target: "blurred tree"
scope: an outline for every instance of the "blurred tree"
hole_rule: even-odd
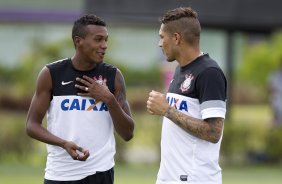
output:
[[[128,69],[126,66],[122,65],[118,66],[118,67],[122,72],[124,75],[127,86],[150,86],[150,87],[154,86],[161,87],[162,85],[161,73],[160,69],[158,65],[153,66],[149,69],[145,70],[138,70]]]
[[[272,161],[276,162],[281,163],[282,159],[282,127],[274,127],[269,131],[268,136],[266,140],[266,153],[271,157]]]
[[[268,94],[267,81],[269,76],[271,72],[277,68],[282,57],[282,32],[277,32],[272,35],[267,40],[263,40],[245,48],[244,49],[242,60],[234,72],[235,76],[235,82],[233,85],[232,99],[234,103],[245,104],[257,104],[268,103]]]
[[[273,34],[270,40],[259,43],[247,48],[243,58],[243,61],[239,68],[238,72],[238,80],[247,82],[256,85],[260,87],[265,87],[266,82],[269,75],[272,71],[278,67],[279,63],[279,59],[281,59],[282,57],[282,32],[278,32],[274,34]]]
[[[31,47],[30,52],[26,53],[19,62],[20,63],[13,68],[7,68],[4,66],[0,66],[0,70],[1,74],[0,78],[1,86],[4,85],[8,87],[5,90],[5,95],[20,97],[27,96],[31,95],[33,93],[35,85],[36,77],[43,66],[48,63],[58,60],[58,58],[64,58],[64,55],[72,49],[72,42],[68,39],[64,39],[57,42],[47,43],[43,41],[34,40]]]
[[[36,77],[45,64],[55,61],[62,58],[65,58],[66,52],[71,52],[73,46],[71,40],[67,39],[64,39],[57,42],[50,43],[46,43],[38,40],[35,40],[32,45],[31,51],[21,58],[22,60],[19,64],[11,73],[11,78],[13,82],[14,80],[14,85],[12,86],[13,90],[17,92],[16,96],[26,96],[32,94],[34,90],[35,86]]]

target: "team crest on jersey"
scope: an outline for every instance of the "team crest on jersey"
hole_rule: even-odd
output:
[[[107,87],[108,87],[106,83],[107,83],[107,79],[102,77],[103,76],[99,75],[98,79],[95,77],[92,78],[99,84]]]
[[[186,78],[182,83],[180,89],[183,93],[184,92],[188,90],[189,90],[189,89],[191,85],[191,83],[193,79],[194,78],[192,74],[188,75],[189,74],[185,75],[185,79]]]

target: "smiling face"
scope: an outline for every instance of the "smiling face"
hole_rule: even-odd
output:
[[[85,61],[97,64],[102,62],[107,48],[108,34],[107,29],[105,26],[93,25],[88,25],[84,28],[86,29],[86,33],[84,37],[84,38],[77,36],[76,35],[75,40],[76,50]]]
[[[169,62],[171,62],[175,60],[175,50],[173,44],[174,44],[173,40],[174,36],[166,31],[165,30],[165,25],[163,24],[162,23],[159,32],[160,39],[159,42],[159,47],[161,47],[163,52],[166,57],[166,60]]]

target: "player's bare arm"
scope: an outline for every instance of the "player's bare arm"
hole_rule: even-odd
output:
[[[33,138],[45,143],[53,145],[59,146],[67,150],[70,155],[73,159],[78,159],[82,161],[87,159],[89,155],[88,151],[82,148],[78,147],[75,143],[64,140],[50,133],[46,128],[42,126],[42,122],[46,112],[50,104],[51,94],[52,83],[50,73],[48,68],[44,67],[41,71],[38,77],[36,86],[36,90],[31,102],[31,104],[27,115],[26,124],[26,130],[28,135]],[[84,153],[84,154],[78,156],[76,149]]]
[[[174,108],[169,106],[168,102],[167,102],[164,94],[154,91],[152,91],[149,95],[149,97],[147,103],[147,109],[150,114],[161,115],[166,117],[172,121],[186,131],[191,134],[199,138],[213,143],[217,143],[221,137],[224,119],[222,118],[211,118],[203,120],[195,118],[192,117],[181,112]]]
[[[132,118],[130,110],[129,104],[126,97],[126,92],[125,81],[121,72],[117,69],[115,80],[115,90],[114,94],[116,100],[112,100],[112,111],[110,111],[111,114],[113,118],[114,123],[116,131],[126,140],[130,140],[133,136],[134,126],[134,121]],[[119,105],[118,106],[114,104],[116,104],[116,101]]]
[[[210,118],[203,120],[194,118],[183,113],[172,107],[169,107],[165,114],[165,117],[169,118],[171,120],[176,124],[189,133],[197,137],[213,143],[217,143],[221,137],[224,120],[223,118]]]
[[[120,71],[118,69],[117,72],[115,80],[115,96],[122,109],[126,112],[125,113],[131,117],[132,116],[131,113],[129,106],[129,104],[126,97],[126,93],[125,82],[123,77]]]
[[[124,140],[129,141],[133,136],[134,126],[134,122],[131,116],[129,105],[126,98],[125,82],[121,72],[117,69],[115,80],[115,90],[113,95],[106,86],[96,83],[95,80],[89,77],[85,76],[82,78],[77,78],[77,81],[81,82],[85,86],[77,85],[75,86],[82,90],[86,91],[86,93],[78,93],[78,95],[84,96],[88,96],[94,98],[96,102],[102,101],[106,104],[108,108],[114,124],[115,129],[117,132]]]

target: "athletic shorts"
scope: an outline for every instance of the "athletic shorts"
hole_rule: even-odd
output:
[[[88,176],[87,177],[80,180],[72,181],[57,181],[44,179],[44,184],[113,184],[114,182],[114,168],[113,168],[109,170],[104,172],[96,172],[95,174]]]

